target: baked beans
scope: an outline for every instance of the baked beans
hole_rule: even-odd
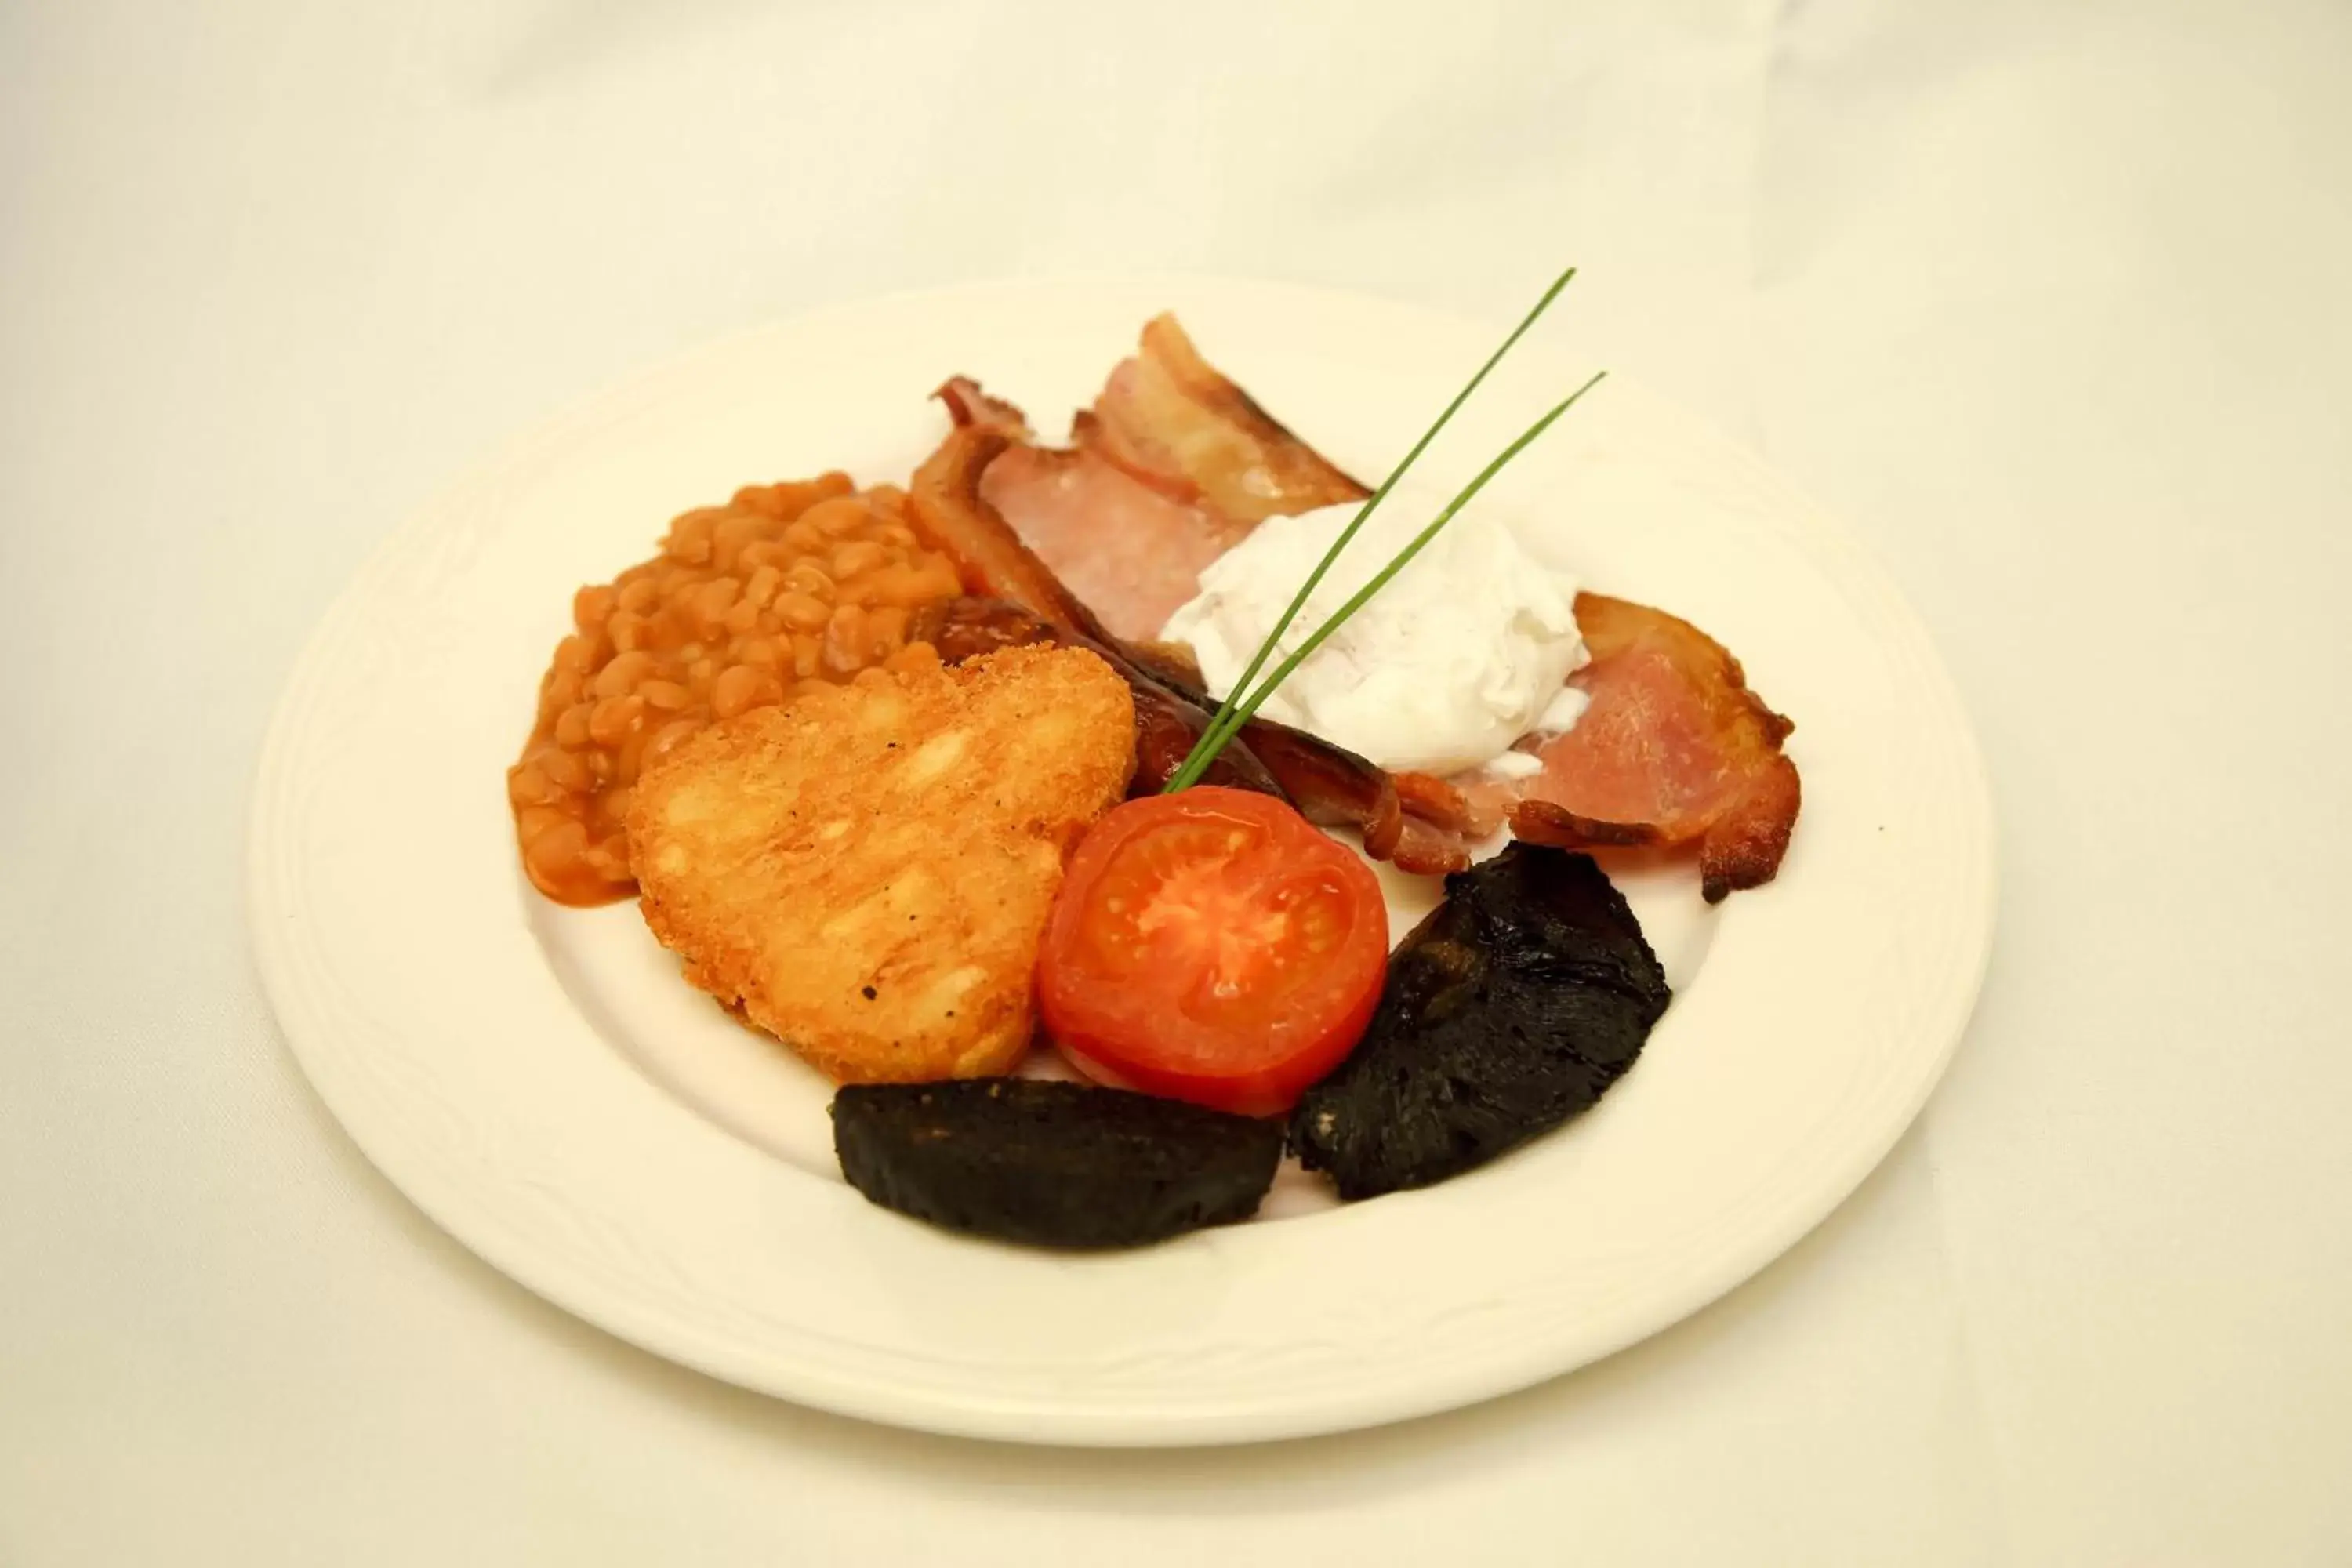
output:
[[[938,662],[929,644],[908,641],[914,613],[959,593],[959,576],[950,558],[921,547],[905,520],[905,493],[887,485],[859,492],[845,474],[829,473],[806,482],[746,487],[723,506],[697,508],[676,518],[655,557],[573,595],[573,630],[557,647],[541,683],[535,727],[507,782],[523,865],[533,885],[555,902],[596,905],[634,893],[622,825],[639,773],[709,722],[789,700],[801,689],[845,681],[866,668],[913,668]]]

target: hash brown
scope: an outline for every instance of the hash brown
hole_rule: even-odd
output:
[[[877,672],[719,724],[692,738],[639,782],[625,825],[644,915],[657,939],[683,960],[687,978],[842,1081],[911,1081],[1002,1073],[1024,1054],[1033,1031],[1033,974],[1048,911],[1078,834],[1124,795],[1134,760],[1133,706],[1126,681],[1096,654],[1075,648],[1024,646],[957,667],[899,674]]]

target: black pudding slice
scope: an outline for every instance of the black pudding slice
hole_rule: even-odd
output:
[[[1589,856],[1516,842],[1496,858],[1446,879],[1446,900],[1395,950],[1379,1008],[1361,1043],[1331,1075],[1309,1089],[1293,1112],[1289,1137],[1305,1167],[1328,1172],[1343,1197],[1356,1199],[1439,1182],[1484,1163],[1587,1109],[1632,1065],[1671,996],[1663,971],[1623,899]]]
[[[1103,1248],[1141,1245],[1253,1215],[1269,1186],[1285,1142],[1281,1121],[1236,1116],[1144,1095],[1066,1082],[997,1078],[912,1084],[850,1085],[839,1089],[831,1106],[837,1158],[848,1182],[875,1204],[955,1230],[1047,1247]]]

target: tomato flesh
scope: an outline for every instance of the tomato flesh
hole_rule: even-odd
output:
[[[1388,918],[1376,877],[1356,855],[1318,831],[1286,804],[1263,794],[1211,786],[1128,801],[1106,815],[1080,842],[1048,922],[1038,970],[1039,1011],[1059,1048],[1083,1072],[1106,1082],[1251,1115],[1280,1112],[1348,1054],[1369,1025],[1386,973]]]

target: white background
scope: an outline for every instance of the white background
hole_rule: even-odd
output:
[[[2344,605],[2352,571],[2352,8],[2242,4],[1109,5],[593,0],[360,5],[0,5],[0,1563],[1341,1563],[2342,1564],[2352,1561],[2352,1041],[2342,985],[2352,869]],[[1585,266],[1565,317],[1603,360],[1661,384],[1748,438],[1874,542],[1937,634],[1980,728],[2003,821],[2002,923],[1981,1008],[1944,1087],[1887,1163],[1810,1240],[1713,1310],[1601,1367],[1478,1409],[1365,1435],[1234,1451],[1088,1455],[927,1439],[798,1411],[667,1367],[545,1307],[445,1238],[368,1168],[304,1087],[258,995],[240,914],[244,813],[254,753],[281,679],[325,604],[394,521],[518,428],[677,348],[806,307],[904,287],[1061,270],[1219,270],[1358,288],[1507,321],[1561,260]]]

